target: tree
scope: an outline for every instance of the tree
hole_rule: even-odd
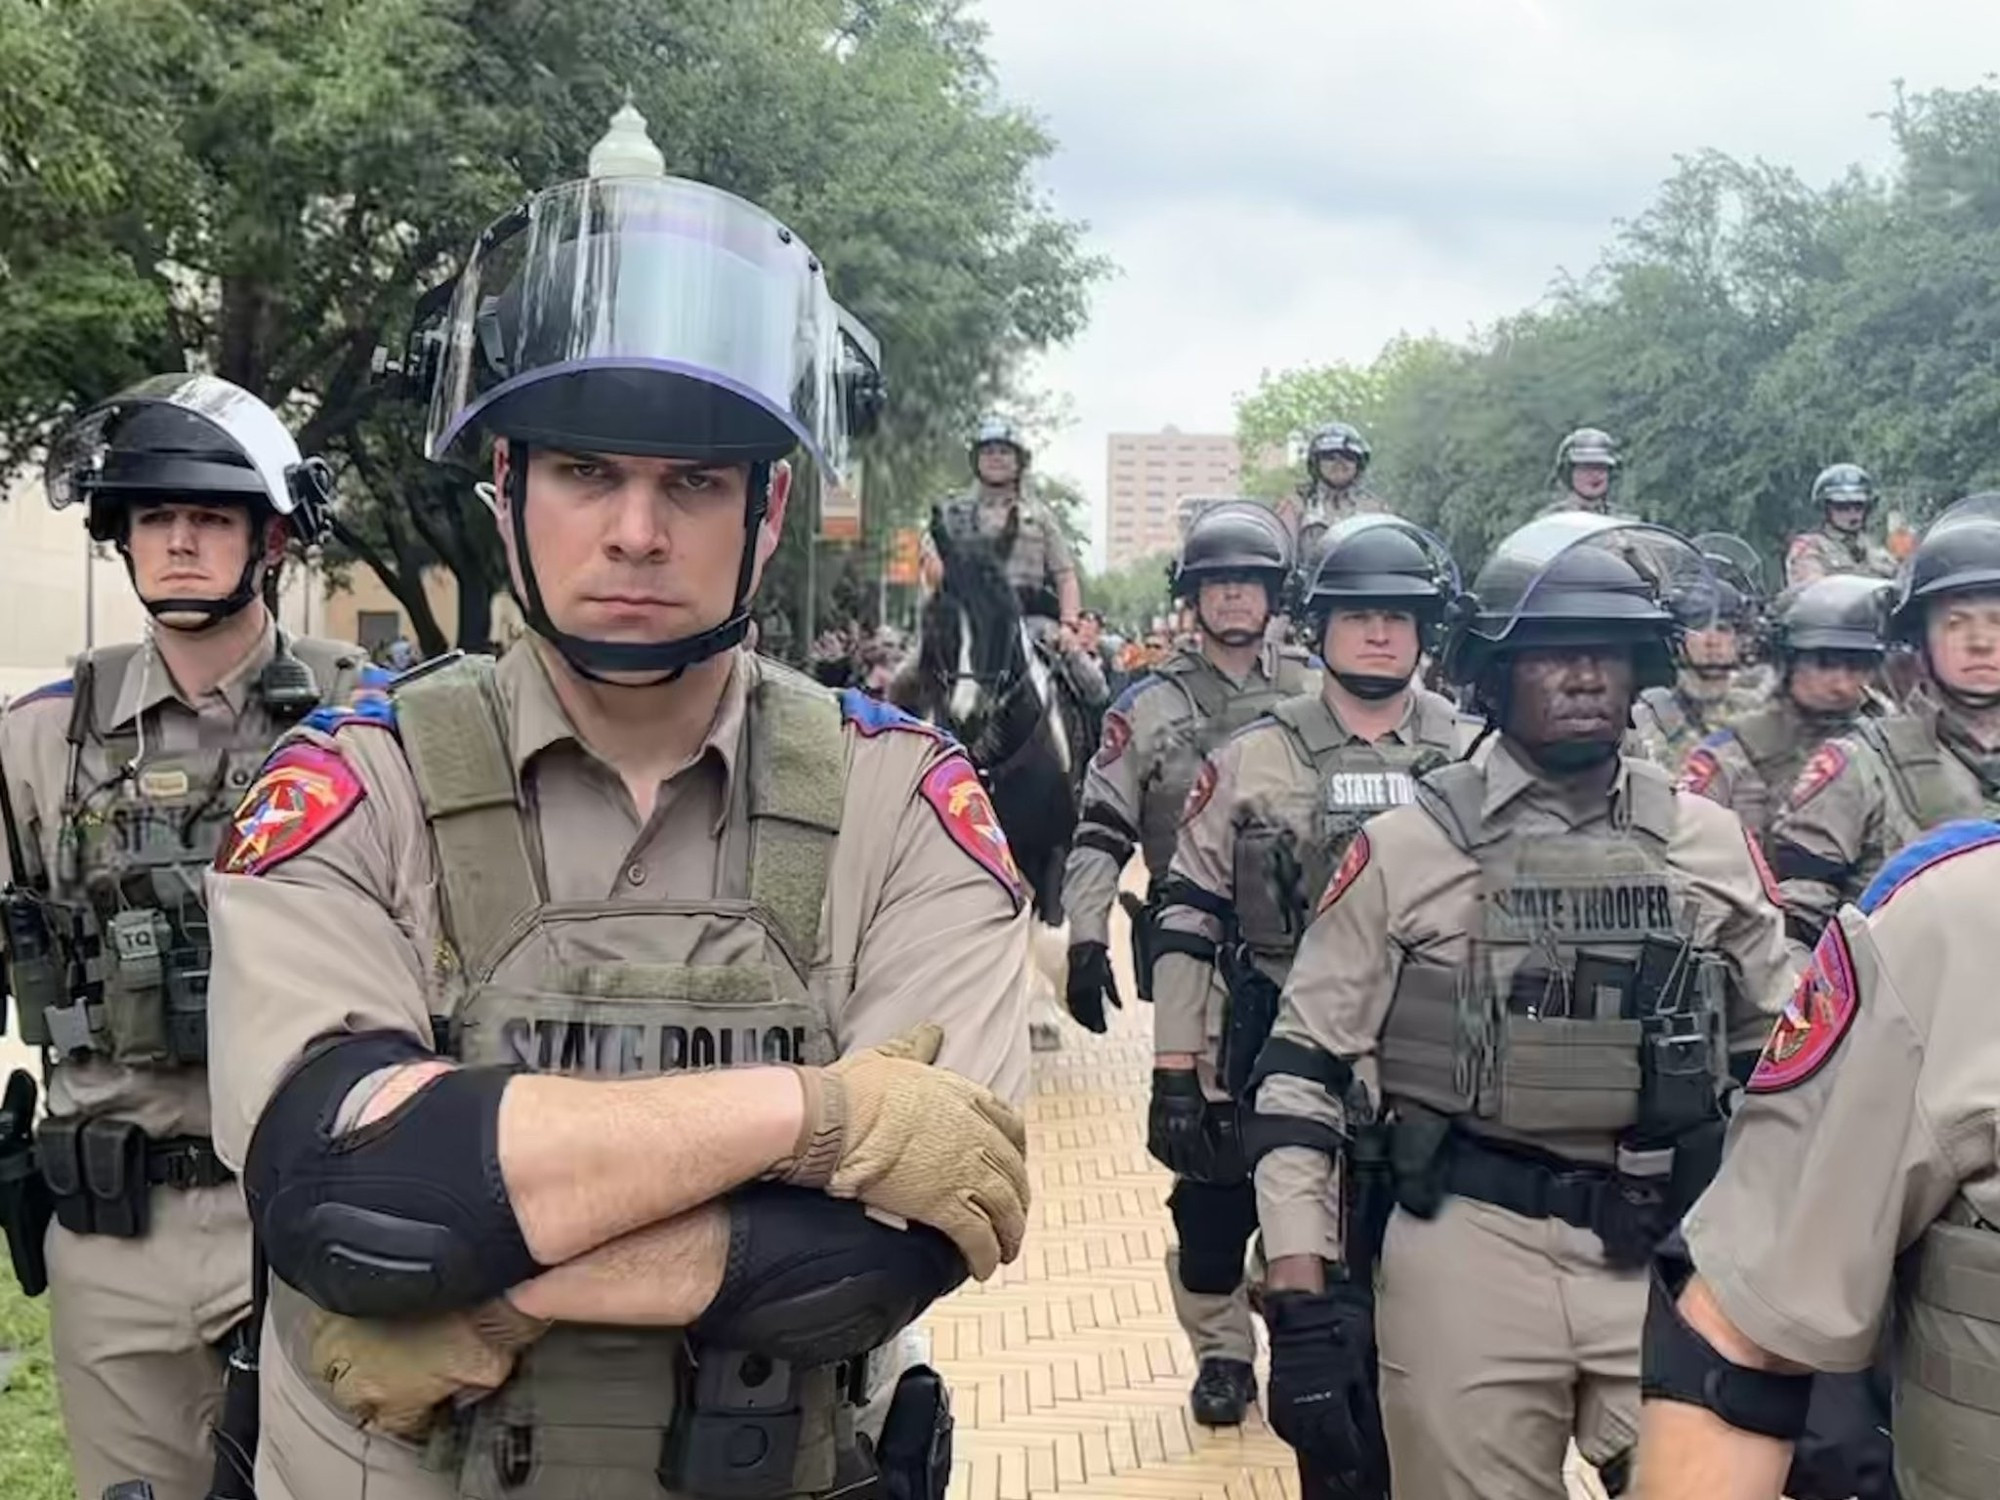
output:
[[[977,27],[959,0],[244,0],[0,0],[0,333],[34,356],[0,367],[0,468],[27,460],[61,415],[133,378],[194,359],[285,408],[342,473],[339,543],[381,573],[432,650],[445,638],[421,594],[422,568],[440,562],[460,579],[459,642],[480,644],[500,557],[469,476],[425,467],[413,452],[422,414],[372,376],[378,348],[398,346],[418,294],[449,279],[480,229],[530,190],[579,174],[590,144],[629,88],[676,172],[725,186],[773,210],[825,257],[835,293],[880,333],[895,404],[870,456],[871,492],[885,518],[911,506],[935,472],[939,442],[1014,380],[1024,355],[1077,329],[1098,264],[1079,250],[1080,226],[1052,217],[1031,187],[1030,169],[1051,147],[1038,125],[996,98]],[[770,572],[775,587],[795,586],[803,522]]]
[[[1334,420],[1348,421],[1366,433],[1379,407],[1380,391],[1373,371],[1338,363],[1322,366],[1297,367],[1280,372],[1262,371],[1257,389],[1236,399],[1237,437],[1244,464],[1244,494],[1273,498],[1293,490],[1299,479],[1289,456],[1318,428]]]
[[[1110,627],[1132,638],[1143,634],[1154,617],[1169,612],[1172,606],[1167,574],[1174,557],[1170,551],[1137,559],[1121,567],[1098,574],[1086,574],[1081,581],[1085,606],[1099,611]]]

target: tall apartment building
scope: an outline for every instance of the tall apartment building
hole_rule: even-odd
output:
[[[1241,476],[1240,454],[1234,435],[1184,433],[1169,425],[1158,433],[1110,435],[1108,442],[1107,477],[1107,563],[1114,569],[1148,556],[1174,550],[1180,542],[1181,501],[1188,496],[1229,496],[1238,492]]]

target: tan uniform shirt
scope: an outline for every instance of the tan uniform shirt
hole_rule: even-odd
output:
[[[1234,902],[1238,834],[1253,822],[1279,828],[1310,829],[1318,800],[1320,774],[1301,755],[1292,734],[1273,723],[1257,725],[1232,737],[1211,754],[1184,816],[1170,874],[1226,902]],[[1221,1030],[1226,990],[1214,966],[1185,953],[1162,953],[1156,965],[1154,1031],[1156,1052],[1193,1053],[1212,1062]],[[1411,694],[1404,717],[1387,738],[1404,747],[1422,743],[1426,729],[1457,753],[1468,746],[1474,731],[1447,699],[1421,688]],[[1191,906],[1173,905],[1161,911],[1160,927],[1217,942],[1225,935],[1220,918]],[[1327,712],[1352,745],[1371,743],[1346,728],[1328,706]]]
[[[434,1046],[429,1016],[441,1009],[443,941],[436,856],[401,742],[386,727],[359,723],[332,736],[305,732],[299,737],[337,752],[357,775],[366,795],[323,835],[262,875],[209,877],[216,940],[211,1070],[217,1152],[240,1164],[259,1115],[286,1070],[312,1038],[333,1031],[399,1030]],[[1019,1102],[1029,1083],[1025,991],[1028,920],[1021,896],[958,843],[919,783],[953,748],[930,732],[850,723],[843,729],[847,756],[845,803],[820,925],[820,964],[842,980],[830,1020],[843,1053],[887,1039],[926,1019],[947,1032],[941,1063]],[[557,902],[712,898],[718,889],[723,826],[742,752],[749,679],[760,670],[755,658],[740,652],[715,719],[697,755],[661,783],[652,815],[642,823],[618,774],[578,739],[551,685],[537,641],[513,648],[496,674],[516,772],[535,811],[549,896]]]
[[[1100,746],[1085,775],[1079,836],[1072,844],[1065,867],[1064,904],[1072,942],[1108,943],[1108,920],[1120,876],[1136,842],[1146,852],[1149,875],[1156,881],[1166,875],[1179,818],[1201,759],[1202,712],[1183,676],[1149,675],[1131,686],[1107,712]],[[1268,644],[1246,680],[1233,680],[1198,651],[1181,652],[1191,674],[1202,674],[1231,698],[1273,688],[1282,664],[1289,656],[1303,674],[1302,653]],[[1122,857],[1106,846],[1120,845]]]
[[[1478,923],[1480,867],[1421,806],[1388,811],[1366,825],[1371,857],[1309,927],[1293,966],[1273,1033],[1354,1063],[1358,1075],[1379,1100],[1374,1056],[1404,956],[1422,952],[1438,963],[1461,965],[1470,959],[1469,933]],[[1754,862],[1746,835],[1734,816],[1700,799],[1682,795],[1667,859],[1700,906],[1692,941],[1727,956],[1736,972],[1730,1000],[1731,1046],[1746,1051],[1760,1045],[1789,990],[1798,958]],[[1266,1254],[1338,1257],[1340,1228],[1329,1157],[1307,1148],[1287,1145],[1262,1157],[1255,1174]],[[1483,826],[1511,838],[1550,839],[1601,829],[1618,819],[1627,781],[1622,767],[1610,795],[1583,809],[1570,804],[1503,740],[1488,757]],[[1305,1079],[1276,1074],[1261,1085],[1255,1102],[1258,1112],[1299,1116],[1344,1130],[1344,1111],[1322,1090]],[[1608,1142],[1597,1138],[1559,1141],[1549,1137],[1538,1144],[1581,1160],[1610,1162]]]
[[[236,670],[213,690],[191,701],[176,685],[164,662],[151,649],[141,649],[116,679],[99,674],[92,693],[92,718],[77,756],[76,781],[83,817],[121,823],[146,817],[147,787],[144,765],[158,758],[226,747],[268,745],[284,729],[253,691],[276,646],[273,625]],[[71,778],[68,732],[75,704],[71,691],[51,689],[19,698],[0,719],[0,753],[21,835],[40,850],[44,870],[53,878],[61,860],[63,806]],[[47,1082],[50,1113],[105,1112],[133,1122],[154,1137],[209,1134],[208,1082],[200,1067],[140,1068],[92,1057],[55,1063]],[[215,792],[224,812],[244,794],[248,773]],[[197,899],[209,854],[191,853],[187,873]],[[127,777],[122,761],[136,731],[143,749],[135,773]],[[0,840],[0,873],[11,879],[5,844]],[[358,648],[350,648],[357,666],[365,659]]]
[[[1939,773],[1954,805],[1941,816],[1928,818],[1899,791],[1899,782],[1884,757],[1858,734],[1830,740],[1810,757],[1771,824],[1769,840],[1787,911],[1805,931],[1818,932],[1842,902],[1856,899],[1884,862],[1933,823],[1956,817],[1989,816],[2000,806],[2000,753],[1981,750],[1957,723],[1953,711],[1921,698],[1907,717],[1929,725],[1940,748]]]
[[[1753,706],[1726,680],[1720,692],[1685,668],[1672,688],[1648,690],[1635,701],[1631,713],[1633,731],[1628,737],[1627,752],[1648,760],[1673,774],[1679,774],[1688,756],[1703,737]]]
[[[1745,1094],[1737,1107],[1721,1172],[1684,1222],[1691,1257],[1731,1321],[1759,1345],[1780,1357],[1819,1369],[1858,1370],[1870,1363],[1888,1301],[1896,1260],[1961,1192],[1983,1219],[2000,1223],[2000,1016],[1993,1005],[1993,975],[2000,962],[1992,893],[2000,879],[2000,848],[1990,846],[1941,861],[1865,915],[1849,907],[1838,915],[1852,976],[1843,985],[1828,933],[1813,967],[1828,978],[1802,986],[1795,1007],[1809,1028],[1775,1032],[1754,1088],[1774,1055],[1795,1047],[1790,1087]]]
[[[1688,755],[1682,765],[1681,788],[1731,809],[1753,834],[1763,839],[1774,815],[1809,758],[1823,741],[1849,732],[1854,716],[1807,716],[1799,710],[1789,695],[1780,690],[1777,697],[1704,738]]]
[[[1897,570],[1896,560],[1884,547],[1862,534],[1846,534],[1823,528],[1795,535],[1787,550],[1785,561],[1785,582],[1788,590],[1823,577],[1846,574],[1893,578]]]

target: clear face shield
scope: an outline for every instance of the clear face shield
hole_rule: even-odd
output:
[[[756,206],[712,187],[680,179],[616,178],[569,182],[534,196],[480,236],[448,306],[415,339],[415,359],[431,380],[426,456],[477,464],[476,434],[505,437],[517,446],[750,465],[754,481],[735,607],[724,624],[683,641],[609,643],[564,636],[546,617],[514,510],[529,621],[586,672],[674,673],[741,640],[770,465],[801,447],[810,463],[791,492],[811,515],[818,489],[850,482],[850,442],[873,428],[882,400],[879,348],[870,332],[832,299],[818,258],[788,229]]]

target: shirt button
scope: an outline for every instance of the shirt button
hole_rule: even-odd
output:
[[[642,886],[647,881],[647,869],[643,863],[635,861],[625,869],[625,879],[631,886]]]

